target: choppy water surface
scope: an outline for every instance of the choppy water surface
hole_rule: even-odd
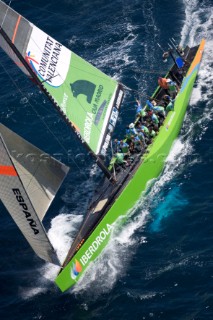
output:
[[[212,160],[213,71],[213,2],[206,0],[161,1],[153,0],[130,0],[101,1],[65,0],[44,2],[40,0],[27,2],[13,0],[11,6],[35,24],[81,56],[111,76],[140,92],[142,101],[145,101],[145,93],[151,95],[156,86],[158,74],[163,76],[168,66],[161,63],[161,53],[155,42],[159,42],[166,48],[168,37],[175,37],[177,41],[191,46],[197,44],[204,37],[208,40],[200,71],[180,135],[173,147],[167,160],[163,173],[149,191],[145,199],[141,199],[132,211],[132,217],[120,231],[114,234],[108,246],[95,265],[90,268],[79,284],[75,288],[64,294],[58,291],[53,282],[57,269],[37,258],[26,243],[4,208],[1,206],[1,227],[0,240],[1,266],[0,270],[1,286],[1,294],[0,315],[1,319],[133,319],[190,320],[213,319],[212,300],[212,258],[213,254],[212,229],[213,179]],[[0,87],[1,122],[47,152],[55,155],[60,153],[60,159],[70,165],[71,171],[45,219],[45,224],[49,231],[49,236],[62,260],[80,225],[88,202],[101,174],[89,159],[89,165],[85,168],[79,159],[84,151],[70,130],[58,116],[44,96],[36,90],[1,51],[0,56]],[[134,103],[131,96],[127,93],[126,102],[122,109],[115,135],[122,135],[122,126],[129,123],[135,114]],[[72,157],[68,157],[64,150],[68,150]]]

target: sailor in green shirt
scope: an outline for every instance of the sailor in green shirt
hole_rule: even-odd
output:
[[[126,162],[125,157],[126,156],[130,155],[128,154],[130,153],[116,153],[115,156],[115,160],[116,158],[115,163],[116,167],[119,167],[120,166],[124,168],[127,166],[129,166],[129,161],[127,160]]]
[[[169,111],[173,111],[174,109],[174,100],[170,100],[170,101],[166,107],[166,111],[168,114]]]
[[[178,87],[176,83],[170,79],[167,80],[168,86],[169,95],[173,98],[175,98],[175,97],[177,94],[179,88]]]
[[[124,160],[125,154],[123,153],[117,152],[113,157],[110,162],[108,169],[111,171],[112,170],[114,166],[118,165],[119,166],[127,163],[128,162]]]
[[[148,114],[147,113],[143,108],[139,113],[141,117],[144,117]]]
[[[120,165],[126,162],[124,159],[124,153],[117,153],[115,154],[116,160],[116,164]]]
[[[173,111],[174,109],[174,105],[175,99],[173,99],[168,95],[164,95],[163,99],[167,105],[166,108],[166,112],[168,113],[169,111]]]
[[[152,122],[156,125],[158,126],[159,124],[159,120],[156,114],[152,112],[153,113],[150,112]]]
[[[121,140],[120,143],[120,149],[123,154],[127,154],[128,153],[129,143],[128,145],[125,141]]]
[[[154,138],[156,135],[156,133],[153,128],[150,127],[149,130],[149,134],[150,138]]]
[[[163,106],[157,105],[155,101],[153,100],[150,102],[148,99],[146,102],[147,106],[148,104],[149,110],[153,111],[157,114],[159,114],[163,116],[164,118],[165,116],[165,110]]]
[[[140,128],[145,135],[148,136],[149,134],[149,130],[146,126],[142,125]]]

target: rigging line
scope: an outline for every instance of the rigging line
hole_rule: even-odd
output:
[[[139,91],[126,86],[127,85],[122,84],[122,86],[124,86],[127,90],[132,91],[137,93],[139,97],[143,97],[142,96],[149,99],[152,99],[152,96],[150,96],[144,93],[140,93]],[[155,99],[157,101],[161,101],[156,99]]]
[[[99,70],[96,66],[95,67],[92,63],[88,62],[91,66],[97,69],[101,72],[103,73],[103,77],[99,76],[98,76],[94,73],[86,71],[83,69],[81,69],[75,66],[72,66],[73,69],[79,70],[84,72],[84,73],[97,77],[95,78],[105,79],[106,75],[109,78],[108,81],[113,82],[117,82],[119,81],[115,80],[110,76],[106,74],[101,70]],[[76,55],[80,58],[84,60],[84,59],[79,56],[69,49],[72,53]]]
[[[11,4],[12,0],[9,2],[9,3],[6,11],[1,25],[0,27],[1,29],[3,25],[7,15],[9,9]]]
[[[96,161],[105,173],[105,174],[109,175],[107,169],[105,170],[106,167],[102,164],[101,160],[97,157],[95,153],[94,154],[95,159],[96,157]],[[48,92],[46,88],[45,87],[41,90],[48,93],[47,95],[53,103],[53,97],[52,99]],[[103,135],[102,131],[103,131],[101,127],[101,131],[96,125],[96,130],[100,132],[102,136],[101,138],[103,141]],[[75,128],[74,131],[77,133],[76,129],[74,124],[70,121],[69,121],[72,127]],[[40,86],[39,83],[40,82],[38,76],[36,78],[38,82],[39,87]],[[80,105],[84,111],[85,113],[86,111],[81,104]],[[89,150],[91,150],[91,149],[89,145],[85,143],[88,147]],[[58,105],[54,105],[59,109],[60,111],[60,107]],[[19,58],[21,61],[25,58],[23,56],[22,59]],[[28,71],[31,75],[31,70],[30,73],[27,67],[27,69]],[[65,84],[68,88],[68,85],[66,83]],[[37,43],[36,46],[38,47]],[[45,124],[46,126],[48,125],[46,124]],[[17,48],[16,49],[18,52]],[[39,49],[41,52],[40,48]],[[6,34],[5,36],[7,36]],[[25,67],[26,69],[26,66]],[[69,88],[70,90],[70,87]],[[38,115],[39,117],[39,114]]]
[[[110,82],[114,82],[118,83],[118,81],[113,79],[112,77],[106,74],[101,70],[100,70],[90,62],[88,62],[83,58],[75,53],[68,47],[62,44],[62,46],[69,50],[71,53],[72,54],[76,55],[79,58],[90,64],[92,67],[103,73],[103,76],[98,76],[94,73],[92,72],[88,72],[84,70],[86,69],[82,69],[75,66],[72,66],[72,69],[80,70],[81,72],[83,71],[85,73],[101,79],[105,79],[106,81],[105,77],[107,77],[110,79],[106,79]],[[43,51],[34,40],[32,37],[31,39],[42,54]],[[60,73],[56,68],[57,75],[55,76],[59,76],[63,81],[64,79]],[[53,38],[56,42],[58,42],[57,40]],[[48,81],[48,79],[47,79],[43,82]],[[40,29],[43,33],[44,31]]]
[[[14,69],[14,67],[8,67],[7,70],[9,71],[13,71]],[[0,76],[5,74],[4,70],[3,72],[0,72]]]
[[[29,99],[28,96],[29,92],[28,91],[33,88],[35,88],[35,85],[33,84],[31,84],[23,87],[22,85],[22,91],[25,92],[26,96],[23,98]],[[9,92],[3,95],[1,95],[1,98],[5,99],[6,98],[11,97],[11,92]],[[49,112],[49,108],[47,108],[43,105],[40,105],[40,107]],[[7,67],[7,71],[11,72],[14,71],[14,67],[13,67],[9,69]],[[13,90],[13,94],[15,95],[18,91],[20,91],[18,86],[17,85],[18,90]],[[3,75],[5,75],[5,70],[2,71],[4,72],[0,72],[0,76]],[[16,110],[18,109],[25,108],[23,107],[19,107],[21,108],[16,108]],[[3,66],[3,65],[0,60],[0,65]],[[34,93],[37,94],[37,93],[38,92]]]
[[[103,73],[103,76],[98,76],[94,73],[92,72],[88,72],[84,70],[86,69],[82,69],[72,65],[72,69],[80,70],[80,71],[85,73],[97,77],[95,78],[105,79],[105,77],[106,77],[110,78],[107,80],[110,82],[117,82],[119,81],[115,80],[111,77],[106,74],[102,71],[98,69],[97,68],[97,67],[92,64],[93,63],[88,62],[83,58],[75,53],[68,47],[67,47],[63,44],[61,45],[71,52],[71,54],[77,55],[76,56],[92,66],[94,68]],[[34,40],[31,36],[31,41],[33,41],[35,45],[39,50],[42,54],[43,52],[43,51]],[[61,76],[61,75],[57,68],[54,70],[56,71],[58,76],[63,80],[65,79]],[[58,41],[51,36],[57,43]],[[45,33],[46,34],[43,30],[40,29],[40,31]],[[44,82],[48,80],[47,78]]]
[[[138,73],[143,73],[158,74],[166,74],[168,70],[151,70],[137,69],[130,69],[130,70],[135,72]]]
[[[33,85],[33,87],[29,85],[30,86],[27,86],[22,88],[22,92],[25,92],[24,98],[26,98],[26,103],[21,103],[22,105],[23,106],[15,107],[16,112],[18,110],[24,109],[29,99],[28,93],[29,89],[35,88],[34,87]],[[8,93],[3,95],[1,95],[1,98],[4,99],[11,97],[11,92]],[[49,112],[49,108],[45,107],[43,104],[39,106],[41,107],[41,108],[48,112]],[[17,90],[13,90],[13,96],[16,96],[17,92],[18,94],[19,89]],[[53,115],[53,113],[48,113],[51,115]]]
[[[151,97],[153,96],[150,96],[144,93],[140,93],[139,91],[132,89],[128,87],[123,84],[122,84],[127,90],[132,91],[137,93],[139,97],[143,97],[142,96],[149,100],[154,98]],[[162,101],[155,98],[154,100],[158,102]],[[127,103],[133,102],[137,102],[135,101],[131,101]]]
[[[33,5],[28,2],[27,2],[25,0],[21,2],[23,2],[24,2],[25,6],[27,5],[31,7],[31,8],[35,8],[40,10],[41,11],[53,14],[54,15],[60,16],[62,17],[66,17],[70,19],[71,18],[70,15],[63,14],[57,13],[59,12],[55,12],[39,7]],[[18,0],[12,0],[15,1],[20,2],[22,1]]]
[[[97,76],[97,75],[91,72],[87,72],[83,69],[78,68],[74,66],[71,67],[74,68],[78,70],[83,71],[88,74],[90,74],[99,78],[104,79],[104,77]],[[35,41],[31,38],[31,39],[40,51],[41,53],[42,51]],[[93,65],[93,64],[89,62],[94,68],[98,68],[97,67]],[[35,6],[30,5],[32,7],[36,7],[34,8],[42,9]],[[70,47],[66,48],[71,51],[71,52],[75,54],[71,49],[68,48]],[[63,78],[61,76],[59,72],[56,76],[58,75],[62,78],[61,79]],[[106,74],[106,77],[107,75],[110,79],[111,77]],[[49,80],[47,79],[45,80],[44,81],[44,82]],[[43,10],[48,12],[48,10],[44,10],[43,8]],[[82,58],[79,56],[82,60],[84,58]],[[111,79],[114,81],[116,80]],[[101,72],[103,72],[105,74],[102,70]],[[11,0],[10,3],[12,2]],[[62,45],[64,46],[63,43]],[[78,56],[77,53],[76,55]],[[53,13],[52,11],[51,13]],[[56,12],[55,14],[57,14]],[[28,4],[29,6],[29,3]],[[57,71],[58,73],[58,70]]]
[[[30,102],[28,98],[28,104],[30,105],[34,112],[44,125],[47,129],[52,135],[64,151],[68,154],[68,151],[60,141],[54,133],[43,119],[37,111]],[[6,74],[8,75],[10,79],[17,88],[19,92],[20,92],[23,97],[25,97],[24,93],[22,91],[15,82],[13,78],[10,75],[2,64],[1,64],[3,69],[4,69]],[[78,165],[76,161],[71,158],[71,159],[76,166],[82,174],[82,171],[80,167]],[[87,180],[87,178],[88,178],[84,171],[83,172],[83,173]]]
[[[19,169],[22,175],[29,177],[29,181],[27,185],[26,186],[27,189],[31,184],[33,180],[37,180],[36,179],[35,177],[37,172],[40,167],[40,163],[39,161],[36,167],[33,172],[28,171],[30,172],[27,174],[26,175],[24,168],[22,169],[19,165]],[[37,189],[33,189],[36,191],[36,190],[40,190],[44,192],[48,199],[51,200],[51,199],[48,194],[44,187],[42,186],[38,187],[37,185]],[[15,158],[15,162],[19,162],[16,160]],[[19,176],[21,176],[20,173]],[[34,186],[35,188],[35,185]]]
[[[34,42],[34,43],[41,53],[42,53],[42,50],[41,49],[36,42],[35,42],[33,38],[30,39]],[[79,101],[78,100],[79,104],[85,113],[86,115],[87,111]],[[59,73],[57,69],[56,68],[57,75],[63,80],[64,80],[60,73],[60,71]],[[103,136],[102,131],[103,130],[101,130],[96,126],[97,131],[99,131],[99,134]],[[64,82],[64,84],[70,91],[70,88],[66,82]],[[86,71],[79,68],[72,66],[74,68],[85,72]],[[91,74],[95,76],[96,75],[92,73],[86,72],[87,74]],[[99,77],[99,78],[103,78],[104,80],[104,75],[103,77]],[[112,79],[111,81],[115,81],[114,82],[116,81]],[[95,69],[97,67],[95,67],[92,65]],[[73,52],[70,49],[71,53]],[[44,82],[47,81],[46,79]]]
[[[0,29],[0,32],[3,37],[12,49],[16,55],[23,64],[31,77],[34,79],[37,85],[46,95],[55,107],[55,108],[59,110],[61,114],[65,118],[67,123],[71,126],[73,130],[81,141],[86,147],[90,152],[92,155],[96,160],[96,162],[105,174],[109,179],[113,179],[112,178],[111,174],[101,159],[95,153],[84,139],[82,139],[74,123],[73,123],[67,118],[65,113],[63,112],[58,104],[47,90],[41,83],[39,80],[39,76],[34,73],[32,69],[21,54],[16,47],[11,41],[3,29]]]
[[[122,85],[129,91],[137,92],[139,95],[139,91],[138,91],[127,86],[123,84]]]
[[[150,96],[145,93],[142,93],[137,90],[131,88],[123,84],[121,85],[125,87],[123,88],[125,88],[129,91],[130,91],[134,92],[138,94],[138,96],[141,96],[139,97],[143,96],[147,98],[150,98]]]
[[[24,176],[29,178],[29,182],[27,186],[26,184],[26,188],[28,188],[31,184],[34,181],[32,180],[36,181],[36,177],[35,179],[36,173],[40,167],[40,166],[39,162],[33,173],[29,172],[31,173],[25,173],[25,169],[22,169],[19,165],[19,172],[20,170],[19,177]],[[38,190],[43,191],[46,196],[50,201],[53,200],[49,196],[47,192],[43,186],[41,184],[40,187],[36,185],[36,190],[35,188],[35,184],[33,184],[34,190],[34,192]],[[15,163],[18,162],[15,158],[14,161],[15,159]]]

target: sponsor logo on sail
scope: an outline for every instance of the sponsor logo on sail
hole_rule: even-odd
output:
[[[39,233],[36,222],[32,217],[31,213],[29,211],[27,204],[26,204],[24,199],[19,189],[12,189],[13,192],[16,197],[16,199],[20,206],[23,213],[24,214],[27,221],[35,236],[36,235]]]
[[[112,111],[112,112],[109,122],[111,124],[115,127],[118,117],[119,113],[117,109],[117,108],[114,107]]]
[[[35,56],[36,55],[32,54],[31,53],[29,50],[26,54],[26,57],[25,58],[30,65],[32,69],[36,72],[37,72],[35,67],[34,64],[35,62],[35,64],[39,64],[37,60],[36,61]]]
[[[78,98],[79,95],[83,95],[86,96],[86,99],[89,104],[91,104],[96,87],[97,86],[93,83],[87,80],[76,80],[75,82],[70,84],[71,92],[72,90],[73,97]]]
[[[31,67],[38,76],[49,84],[53,86],[52,82],[55,77],[58,76],[57,70],[56,70],[58,63],[61,51],[62,46],[60,43],[56,42],[51,38],[48,36],[45,43],[41,58],[40,63],[35,59],[35,55],[29,51],[27,52],[26,59],[29,63]]]
[[[102,95],[104,87],[101,85],[99,85],[95,98],[93,104],[92,109],[92,113],[95,114],[96,114],[98,109],[99,109],[100,102]],[[100,118],[103,112],[106,105],[106,101],[102,102],[100,108],[103,107],[103,110],[100,110],[100,115],[99,119]]]
[[[119,110],[120,105],[122,101],[123,95],[123,93],[124,95],[123,90],[119,90],[118,99],[117,97],[116,106]]]
[[[85,141],[89,144],[90,143],[90,139],[91,133],[93,122],[93,114],[88,112],[87,111],[86,119],[85,117],[84,130],[84,135],[83,137]]]
[[[71,277],[74,281],[76,279],[79,274],[82,270],[82,267],[79,261],[78,260],[74,260],[76,261],[72,264],[71,271]]]
[[[54,41],[53,39],[48,36],[46,41],[39,66],[38,73],[44,78],[51,84],[54,77],[58,75],[56,72],[56,70],[59,58],[61,52],[62,44],[59,43]]]
[[[101,150],[101,153],[104,157],[106,155],[108,147],[110,143],[111,138],[111,134],[109,133],[108,133],[105,139],[103,146]]]

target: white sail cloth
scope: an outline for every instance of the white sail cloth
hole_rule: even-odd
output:
[[[0,125],[0,198],[25,237],[38,256],[47,261],[54,263],[59,264],[57,257],[41,222],[58,189],[68,172],[69,168],[43,152],[29,143],[1,124]]]

